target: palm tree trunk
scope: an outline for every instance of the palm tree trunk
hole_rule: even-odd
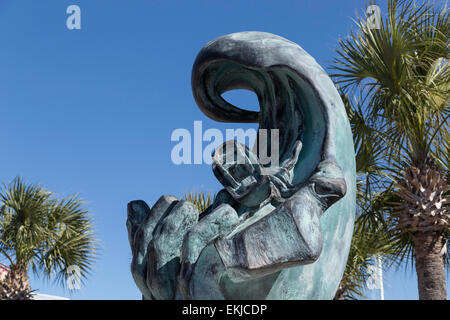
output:
[[[5,278],[1,281],[0,286],[0,300],[30,300],[32,297],[32,291],[30,285],[29,278],[27,272],[27,268],[23,267],[20,267],[16,265],[12,265],[8,273]]]
[[[434,232],[425,233],[423,232],[416,232],[413,237],[415,249],[416,269],[418,281],[419,300],[447,300],[446,279],[444,261],[443,256],[444,238],[442,233]]]
[[[341,281],[333,299],[334,300],[343,300],[346,287],[343,285],[343,280],[341,280]]]

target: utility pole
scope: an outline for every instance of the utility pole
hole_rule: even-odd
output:
[[[380,291],[380,300],[384,300],[384,288],[383,279],[382,260],[381,256],[378,255],[373,257],[374,264],[373,262],[373,264],[369,266],[368,270],[369,276],[367,280],[367,285],[368,289],[373,290],[379,289]]]
[[[379,277],[378,284],[379,282],[380,296],[380,300],[384,300],[384,290],[383,277],[382,260],[380,256],[377,256],[378,271],[377,273]]]

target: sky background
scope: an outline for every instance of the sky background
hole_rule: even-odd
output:
[[[193,130],[194,121],[202,120],[204,130],[211,128],[256,128],[256,125],[237,125],[216,123],[203,115],[194,102],[190,84],[191,69],[197,53],[209,41],[224,34],[253,30],[275,33],[299,44],[328,71],[339,38],[345,37],[354,25],[352,21],[356,14],[365,11],[365,2],[361,0],[331,1],[318,0],[276,1],[228,1],[77,0],[0,0],[0,182],[7,182],[19,175],[31,182],[38,182],[62,197],[77,193],[85,200],[94,220],[96,236],[102,242],[99,257],[85,287],[72,293],[32,276],[32,287],[42,293],[64,296],[74,299],[140,299],[141,295],[134,284],[129,269],[131,257],[125,225],[127,202],[141,198],[151,205],[162,195],[171,194],[180,197],[184,192],[197,191],[215,192],[221,189],[209,165],[176,165],[171,162],[171,150],[176,143],[170,140],[172,131],[178,128]],[[418,299],[415,269],[388,271],[385,280],[385,299]],[[224,95],[230,102],[248,109],[258,110],[256,95],[241,91]],[[66,25],[66,8],[73,3],[81,7],[81,30],[67,30]],[[368,298],[378,299],[379,291],[369,291]],[[385,15],[384,1],[380,1],[381,11]]]

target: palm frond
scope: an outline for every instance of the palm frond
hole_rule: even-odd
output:
[[[27,270],[30,268],[38,276],[43,276],[56,282],[64,287],[68,277],[67,268],[76,266],[80,272],[79,276],[80,281],[84,281],[88,275],[95,260],[98,244],[94,236],[92,220],[89,213],[84,207],[83,201],[77,196],[59,199],[52,193],[37,184],[27,184],[21,178],[17,178],[8,185],[4,185],[0,193],[0,253],[13,259],[15,264]]]
[[[211,206],[215,199],[216,195],[217,194],[212,194],[210,193],[206,194],[203,192],[196,192],[190,191],[192,192],[186,193],[184,195],[185,200],[189,201],[195,205],[197,207],[200,214],[201,215],[207,208]]]

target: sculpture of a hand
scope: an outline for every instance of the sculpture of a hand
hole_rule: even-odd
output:
[[[128,203],[128,216],[127,225],[133,256],[131,271],[137,285],[146,299],[161,299],[192,298],[185,292],[183,285],[188,282],[191,274],[191,265],[194,265],[202,250],[213,240],[221,235],[227,234],[236,226],[238,219],[236,212],[230,205],[222,204],[208,215],[198,221],[199,214],[197,208],[189,202],[170,196],[162,196],[151,209],[141,200]],[[183,253],[182,265],[180,257]]]
[[[329,299],[333,297],[344,270],[352,235],[355,209],[355,168],[353,140],[343,104],[332,82],[320,66],[297,44],[278,36],[261,32],[241,32],[220,37],[207,44],[199,53],[193,67],[192,84],[195,100],[202,111],[210,118],[224,122],[258,122],[260,129],[279,130],[278,156],[280,165],[262,164],[257,154],[235,141],[228,141],[214,152],[213,159],[213,172],[224,187],[218,194],[213,204],[201,216],[193,204],[170,196],[162,196],[151,208],[141,200],[129,202],[127,226],[133,257],[131,268],[134,280],[146,299]],[[222,98],[221,93],[234,89],[250,89],[258,96],[261,110],[257,112],[244,110],[230,104]],[[233,158],[240,155],[243,163]]]

